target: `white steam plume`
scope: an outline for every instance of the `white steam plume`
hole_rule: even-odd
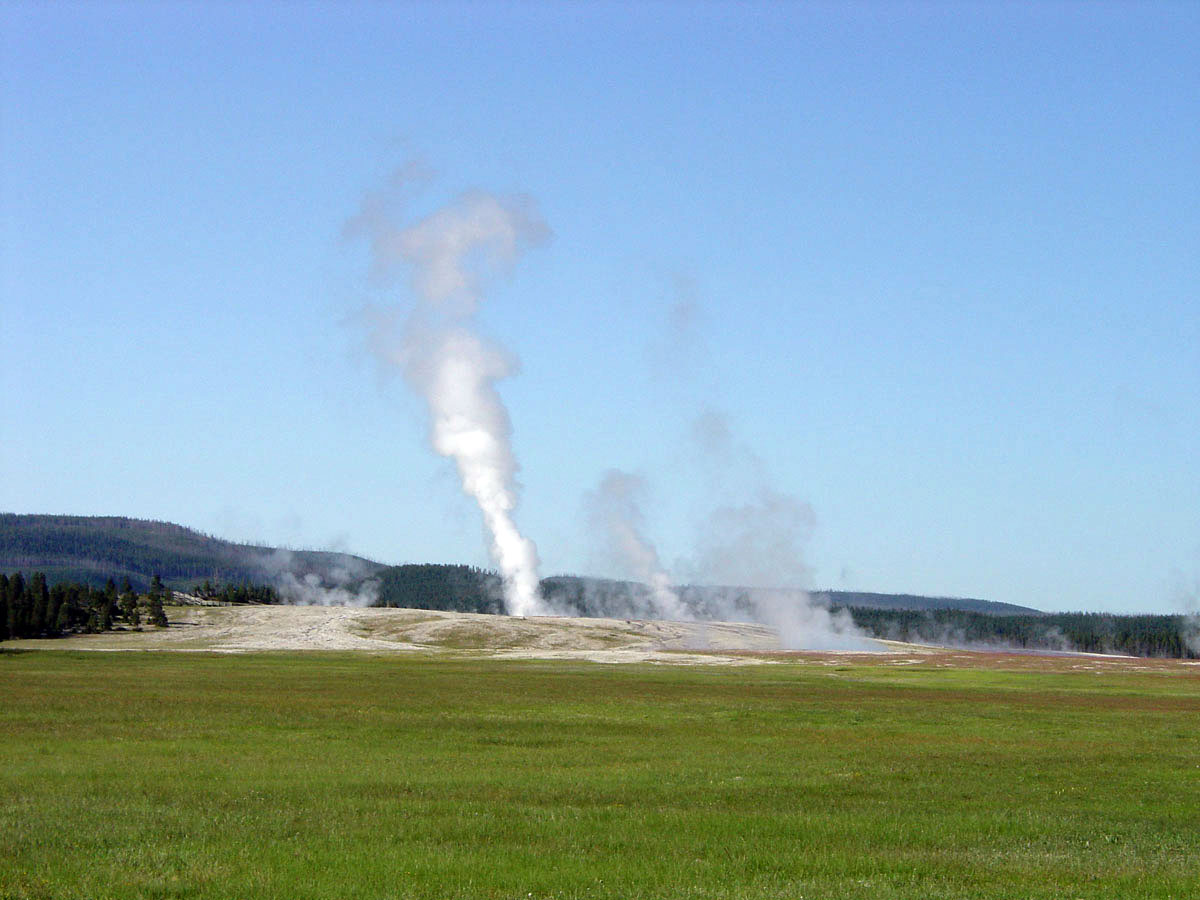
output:
[[[702,524],[695,559],[688,567],[695,577],[710,584],[746,587],[748,591],[712,589],[705,592],[708,609],[717,617],[750,619],[776,628],[785,647],[792,649],[877,651],[880,646],[859,630],[845,609],[835,613],[807,592],[810,573],[804,561],[804,546],[813,529],[814,517],[810,506],[770,485],[763,462],[750,450],[735,443],[725,416],[710,409],[698,417],[692,428],[692,439],[702,461],[712,470],[712,483],[740,469],[755,486],[748,499],[715,507]]]
[[[319,575],[312,573],[301,576],[291,572],[281,572],[276,579],[276,588],[282,600],[291,605],[317,606],[368,607],[375,605],[379,597],[379,582],[375,580],[367,580],[355,589],[341,585],[330,586],[324,583]]]
[[[1181,623],[1182,640],[1193,655],[1200,656],[1200,577],[1192,578],[1189,584],[1181,572],[1174,573],[1175,585],[1174,590],[1177,595],[1177,602],[1183,611]]]
[[[375,605],[379,596],[380,582],[372,577],[351,557],[346,557],[340,565],[335,565],[328,570],[325,578],[313,571],[307,571],[308,567],[302,559],[286,549],[278,549],[258,560],[259,565],[273,583],[284,603],[296,605],[367,607]]]
[[[495,384],[518,369],[515,358],[477,333],[474,318],[488,276],[509,268],[526,248],[545,239],[549,233],[527,197],[502,197],[474,190],[406,228],[394,225],[379,194],[369,195],[360,213],[346,225],[347,235],[366,235],[371,245],[375,275],[386,277],[399,265],[409,268],[416,305],[398,334],[393,327],[396,315],[372,315],[373,331],[368,344],[384,364],[398,367],[428,405],[432,449],[455,462],[464,492],[478,503],[488,533],[490,554],[502,574],[507,612],[514,615],[544,614],[547,610],[538,590],[538,557],[534,543],[519,532],[512,515],[517,502],[516,474],[518,468],[511,446],[511,423]],[[397,178],[392,187],[403,187],[404,178]]]
[[[612,560],[635,579],[649,587],[652,608],[645,611],[647,617],[683,620],[694,618],[671,585],[671,578],[662,565],[655,546],[645,535],[640,501],[645,491],[645,481],[638,476],[614,469],[605,473],[596,489],[586,496],[585,504],[592,529],[605,535]]]

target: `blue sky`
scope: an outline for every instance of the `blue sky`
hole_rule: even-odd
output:
[[[413,157],[439,173],[422,202],[429,209],[469,188],[530,194],[555,235],[491,290],[480,327],[521,359],[522,373],[502,383],[524,487],[517,521],[540,550],[544,573],[604,571],[581,501],[610,467],[645,477],[645,531],[677,573],[692,566],[707,514],[764,485],[811,505],[815,524],[803,552],[815,587],[976,596],[1052,609],[1165,610],[1180,608],[1200,585],[1200,197],[1200,7],[1195,4],[56,4],[8,2],[1,7],[0,166],[0,510],[125,515],[171,520],[230,538],[350,550],[385,561],[488,562],[477,511],[459,490],[451,465],[428,450],[423,405],[363,353],[362,308],[412,299],[369,283],[366,248],[340,238],[365,193]],[[719,412],[741,451],[716,475],[691,435],[704,412]]]

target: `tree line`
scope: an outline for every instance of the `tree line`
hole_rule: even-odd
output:
[[[193,587],[191,593],[201,600],[229,605],[242,604],[279,604],[281,600],[278,590],[271,586],[243,581],[239,583],[214,584],[209,578],[202,583]]]
[[[445,610],[463,612],[502,614],[505,610],[502,598],[502,581],[496,573],[472,566],[437,564],[410,564],[385,568],[374,576],[379,581],[379,591],[374,606]]]
[[[111,578],[102,589],[83,583],[60,581],[51,586],[43,572],[33,572],[27,580],[22,571],[11,575],[0,573],[0,640],[26,638],[53,637],[76,633],[99,633],[120,627],[119,622],[140,631],[143,621],[154,627],[165,627],[169,624],[163,605],[172,595],[157,574],[153,576],[148,593],[140,596],[126,578],[120,589]]]
[[[1121,654],[1144,657],[1200,658],[1200,632],[1194,619],[1176,615],[1119,615],[1100,613],[1013,614],[954,608],[915,609],[883,608],[834,603],[831,609],[847,608],[859,628],[873,637],[930,644]],[[464,565],[406,565],[385,569],[375,576],[381,584],[377,605],[498,614],[504,612],[501,581],[495,572]],[[645,610],[646,587],[635,583],[565,576],[544,579],[539,588],[554,607],[576,616],[632,617]],[[730,608],[749,617],[753,611],[748,596],[734,595],[729,602],[713,605],[713,589],[686,587],[679,589],[680,600],[700,618],[729,614]],[[927,602],[929,598],[911,597],[914,602]]]
[[[872,636],[884,639],[944,645],[976,645],[1058,651],[1110,653],[1144,657],[1200,659],[1200,638],[1194,621],[1179,615],[1122,615],[1078,612],[1032,615],[998,615],[951,609],[921,610],[880,609],[851,606],[847,608],[857,626]]]

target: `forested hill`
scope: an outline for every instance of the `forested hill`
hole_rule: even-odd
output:
[[[379,583],[377,605],[487,613],[503,612],[501,581],[496,573],[470,566],[425,564],[397,566],[381,570],[372,577]],[[646,618],[655,607],[649,588],[636,582],[577,576],[551,576],[540,581],[541,592],[552,608],[583,617]],[[1042,615],[1039,611],[1030,608],[978,599],[831,591],[811,595],[823,605],[888,610],[955,610],[996,615]],[[740,587],[680,586],[675,589],[683,606],[697,618],[718,619],[747,615],[754,590]],[[782,590],[766,592],[776,597],[793,595],[794,603],[805,603],[803,592]]]
[[[649,603],[649,591],[645,586],[631,582],[576,576],[556,576],[542,580],[542,592],[554,606],[574,611],[581,615],[635,618]],[[955,598],[914,595],[837,591],[816,591],[809,594],[817,603],[831,606],[902,610],[927,610],[950,609],[999,615],[1041,615],[1040,611],[1028,607],[973,598]],[[805,602],[805,592],[786,589],[763,591],[735,586],[684,585],[674,588],[684,606],[701,617],[718,618],[747,603],[754,593],[767,593],[776,597],[792,595],[797,605]]]
[[[1028,607],[1002,602],[970,598],[935,597],[905,594],[890,594],[842,591],[816,591],[811,595],[816,599],[831,606],[877,609],[912,610],[955,610],[1002,615],[1043,615],[1041,611]]]
[[[317,575],[321,583],[358,589],[366,579],[380,580],[379,604],[487,612],[502,612],[500,584],[496,574],[467,566],[423,565],[388,567],[355,555],[324,551],[292,551],[227,541],[176,524],[121,517],[56,516],[0,513],[0,572],[43,572],[50,582],[76,582],[102,588],[110,578],[119,584],[127,577],[136,590],[145,591],[156,572],[173,589],[188,590],[200,582],[278,584],[283,576]],[[645,586],[623,581],[557,575],[543,580],[542,591],[554,606],[586,616],[637,617],[649,608]],[[844,607],[914,610],[952,609],[1001,615],[1039,614],[1035,609],[977,599],[833,591],[814,592],[817,601]],[[735,587],[685,586],[677,589],[684,604],[699,615],[726,613],[747,589]]]
[[[159,574],[168,586],[183,591],[204,580],[223,583],[258,582],[272,583],[285,572],[300,579],[312,573],[328,584],[366,577],[383,568],[381,564],[349,554],[323,551],[291,551],[226,541],[172,523],[117,517],[56,516],[0,513],[0,572],[44,572],[50,582],[67,581],[103,587],[110,578],[119,584],[126,577],[137,591],[146,591],[154,574]]]

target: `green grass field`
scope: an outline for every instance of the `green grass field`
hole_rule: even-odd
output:
[[[241,655],[37,652],[0,653],[0,898],[993,898],[1200,897],[1200,668],[1091,672],[810,664],[745,667],[656,667],[311,653]]]

